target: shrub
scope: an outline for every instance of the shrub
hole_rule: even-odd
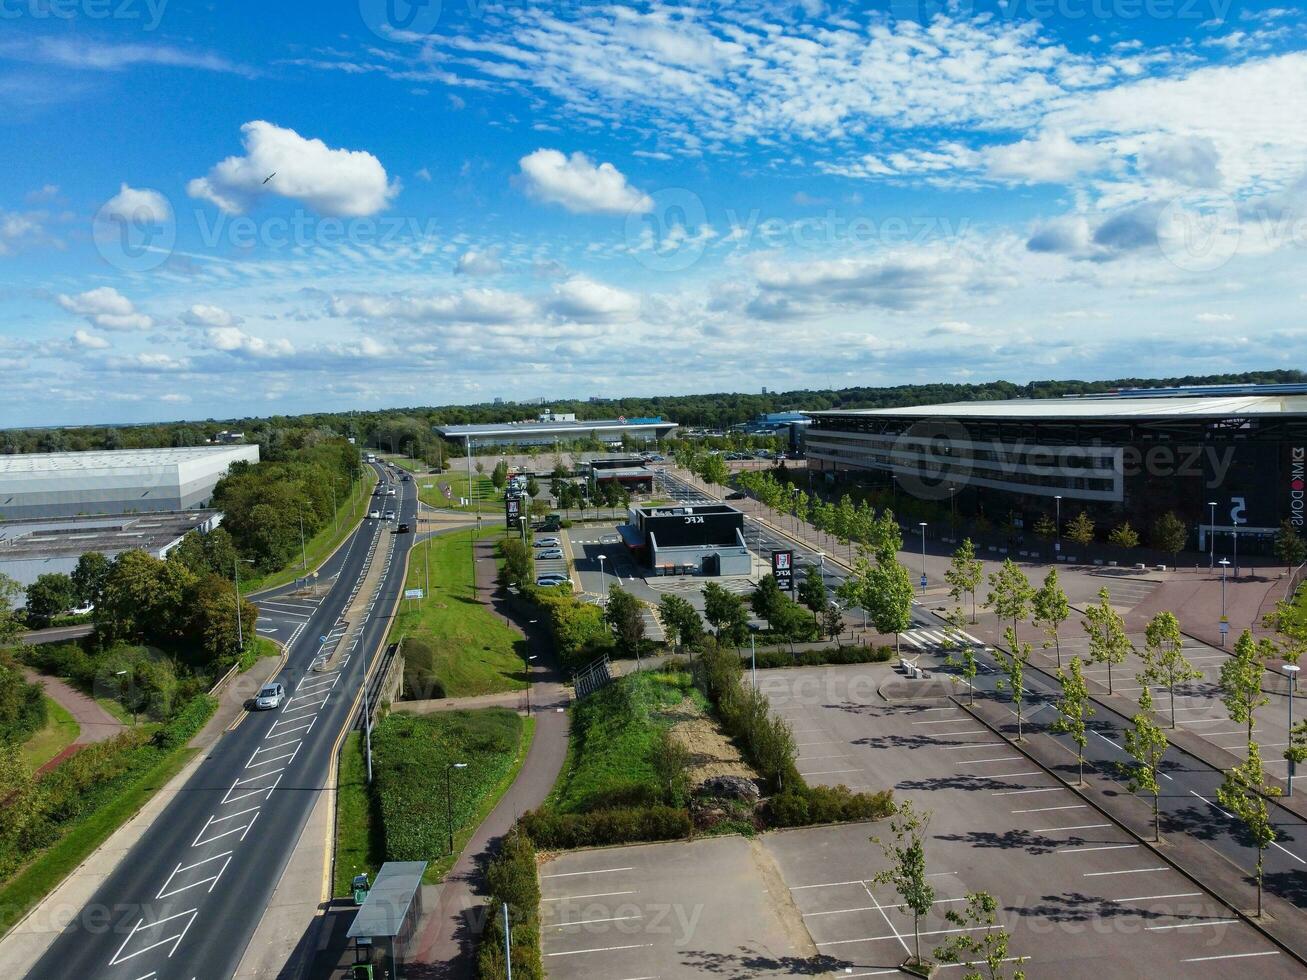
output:
[[[153,736],[154,743],[164,749],[170,749],[183,745],[198,733],[219,705],[216,698],[204,694],[192,698],[183,706],[169,722],[158,729]]]
[[[670,840],[688,837],[692,827],[689,814],[685,809],[665,806],[652,806],[641,808],[605,809],[584,813],[564,813],[544,808],[523,814],[520,825],[538,847],[551,850],[650,841]]]
[[[540,897],[536,855],[531,839],[517,827],[503,838],[500,848],[487,867],[486,878],[489,894],[489,905],[484,909],[487,918],[478,955],[478,976],[484,980],[497,980],[508,977],[504,955],[504,924],[501,911],[504,904],[508,905],[511,932],[510,941],[514,977],[543,980],[545,976],[540,951],[537,913]]]
[[[7,656],[0,654],[0,741],[22,743],[45,724],[47,711],[41,685],[26,682],[17,664]]]
[[[843,822],[882,819],[893,811],[893,793],[888,790],[871,793],[854,792],[845,786],[810,786],[800,783],[788,790],[769,799],[765,805],[764,814],[769,827],[794,827],[820,823]]]
[[[801,666],[816,666],[832,664],[842,665],[887,662],[894,657],[894,649],[888,646],[863,646],[859,645],[792,652],[781,650],[757,651],[755,664],[760,668],[775,668]],[[751,661],[745,655],[746,666]]]

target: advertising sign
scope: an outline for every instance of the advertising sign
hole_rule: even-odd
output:
[[[521,498],[513,497],[509,497],[505,499],[505,512],[506,528],[513,530],[518,530],[522,519],[521,504]]]
[[[784,591],[793,591],[794,586],[793,571],[793,550],[788,550],[772,551],[772,571],[779,587]]]

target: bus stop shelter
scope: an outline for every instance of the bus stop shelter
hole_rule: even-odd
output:
[[[371,965],[371,976],[379,980],[391,980],[405,976],[404,969],[411,953],[410,946],[422,912],[421,889],[427,862],[387,862],[383,864],[357,913],[347,933],[356,951],[356,963]]]

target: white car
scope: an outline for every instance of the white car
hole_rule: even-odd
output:
[[[552,573],[539,576],[536,580],[537,587],[551,587],[569,583],[570,581],[567,577],[560,574]]]
[[[537,548],[556,548],[560,547],[560,542],[558,538],[554,537],[544,537],[536,540],[533,545]]]
[[[538,553],[536,557],[540,560],[558,560],[564,558],[564,552],[560,549],[555,548],[545,550]]]
[[[377,510],[374,510],[369,513],[369,518],[374,519],[380,519],[381,516],[381,512]]]
[[[387,520],[394,520],[396,516],[394,511],[390,510],[386,510],[383,517]]]
[[[283,686],[279,683],[271,683],[263,686],[259,691],[254,700],[254,707],[259,710],[268,710],[278,708],[285,699],[285,692]]]

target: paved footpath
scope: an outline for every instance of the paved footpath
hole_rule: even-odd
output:
[[[552,788],[565,759],[568,731],[566,708],[570,695],[555,661],[544,624],[526,625],[525,635],[532,650],[539,651],[539,658],[533,665],[533,711],[537,723],[531,748],[515,781],[475,833],[429,903],[418,930],[414,960],[405,975],[415,978],[474,978],[476,954],[486,904],[481,882],[486,864],[520,814],[541,804]],[[496,564],[490,560],[476,562],[479,595],[490,598],[496,613],[513,617],[495,587]],[[493,559],[496,538],[477,541],[477,557]]]
[[[45,694],[70,713],[79,726],[80,732],[73,745],[84,745],[104,741],[116,735],[126,727],[92,698],[75,689],[59,678],[39,673],[29,668],[23,668],[27,681],[42,684]]]

